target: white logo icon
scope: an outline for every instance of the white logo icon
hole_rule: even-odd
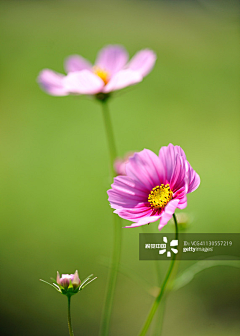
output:
[[[170,242],[170,246],[171,250],[170,252],[169,250],[168,252],[166,248],[168,241],[167,237],[163,237],[163,242],[166,244],[162,244],[163,249],[159,250],[159,254],[164,254],[167,251],[167,255],[167,257],[171,257],[171,251],[174,253],[175,254],[179,253],[178,252],[177,248],[172,248],[178,246],[178,240],[173,240]]]

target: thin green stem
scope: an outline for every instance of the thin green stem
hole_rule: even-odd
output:
[[[117,156],[116,146],[115,143],[112,125],[110,116],[109,109],[107,104],[107,100],[101,102],[102,106],[102,113],[104,121],[105,128],[107,139],[109,151],[110,159],[110,166],[111,178],[115,177],[116,175],[114,168],[114,162]]]
[[[100,336],[107,336],[109,332],[110,321],[112,309],[114,295],[120,259],[121,253],[122,233],[121,220],[118,215],[113,214],[114,228],[114,241],[112,258],[107,290],[103,312],[101,325],[100,332]],[[102,108],[103,116],[107,138],[109,150],[110,160],[110,169],[112,180],[116,174],[114,170],[114,162],[116,158],[116,149],[113,132],[110,116],[108,108],[106,101],[102,101]]]
[[[164,312],[164,302],[162,302],[162,307],[158,307],[157,312],[156,311],[157,316],[154,327],[152,336],[157,336],[161,335],[162,325],[163,318]],[[160,266],[159,264],[160,260],[154,260],[155,268],[157,276],[157,282],[159,287],[160,287],[161,281],[161,277]],[[163,301],[165,301],[164,299]]]
[[[68,322],[69,334],[70,336],[74,336],[72,328],[71,317],[70,305],[71,301],[71,296],[68,296]]]
[[[111,315],[112,310],[113,300],[116,283],[119,264],[121,253],[121,239],[122,241],[121,232],[121,227],[120,218],[116,215],[114,213],[114,242],[112,260],[111,267],[109,275],[107,292],[106,295],[104,308],[100,333],[101,336],[105,336],[108,335]]]
[[[154,302],[146,321],[141,332],[140,332],[139,336],[145,336],[151,323],[156,311],[163,296],[164,292],[166,286],[172,271],[176,257],[176,256],[174,253],[168,270],[168,271],[164,280],[162,286],[158,295]],[[175,225],[176,234],[175,235],[175,239],[178,240],[178,226],[175,214],[173,214],[174,221]]]
[[[166,298],[166,296],[164,296],[162,300],[161,306],[159,307],[158,308],[156,320],[155,322],[156,322],[155,328],[153,332],[152,336],[160,336],[162,333],[163,322],[165,310]]]
[[[162,324],[164,316],[165,304],[166,299],[165,296],[162,300],[162,304],[160,308],[159,306],[156,312],[157,317],[155,320],[155,324],[153,330],[152,336],[160,336],[162,331]],[[160,265],[161,260],[154,260],[154,264],[157,277],[157,283],[160,289],[161,280],[162,280],[161,276]],[[143,233],[146,233],[146,226],[142,226]]]

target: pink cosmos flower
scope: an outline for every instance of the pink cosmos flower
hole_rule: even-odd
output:
[[[130,152],[126,154],[123,159],[119,158],[116,159],[114,163],[114,169],[117,175],[126,175],[126,165],[130,157],[135,153],[132,152]]]
[[[166,147],[162,147],[159,152],[158,156],[150,150],[145,149],[131,157],[126,165],[126,176],[119,176],[115,178],[111,188],[108,192],[110,205],[119,216],[135,223],[127,227],[136,227],[160,220],[158,228],[160,231],[168,222],[177,208],[184,209],[187,205],[187,194],[192,192],[197,189],[200,183],[200,177],[193,169],[187,160],[184,152],[180,146],[174,146],[170,144]]]
[[[106,94],[121,89],[139,82],[150,72],[154,65],[157,57],[153,51],[147,49],[139,51],[128,63],[128,55],[126,51],[123,47],[116,45],[109,45],[102,49],[99,53],[96,60],[95,65],[93,65],[81,56],[76,55],[68,57],[65,63],[65,69],[67,73],[67,76],[58,73],[48,69],[43,70],[39,75],[38,81],[43,90],[51,95],[58,96],[64,96],[70,94],[76,94],[95,95],[101,93]]]

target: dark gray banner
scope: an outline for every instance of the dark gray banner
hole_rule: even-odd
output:
[[[220,260],[240,260],[240,233],[179,233],[178,240],[175,240],[175,234],[171,233],[139,233],[139,260],[170,260],[174,254],[178,260],[202,260],[207,258],[209,260],[215,259]]]

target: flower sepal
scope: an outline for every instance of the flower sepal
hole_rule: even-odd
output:
[[[110,96],[110,93],[97,93],[96,95],[95,93],[95,98],[99,101],[105,102],[106,101],[107,101]]]
[[[89,284],[96,279],[98,278],[96,277],[92,278],[93,276],[93,274],[90,275],[82,281],[81,285],[79,287],[79,291],[81,291],[83,289]]]

